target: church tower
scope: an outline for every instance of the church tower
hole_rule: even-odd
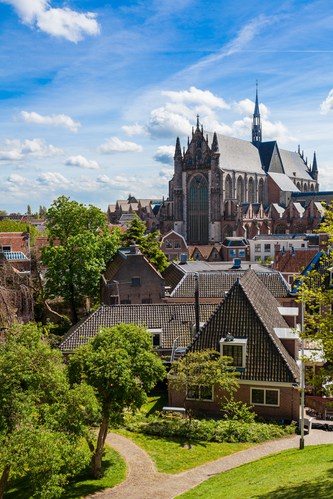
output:
[[[252,142],[255,146],[256,145],[262,142],[262,132],[261,125],[259,108],[258,99],[258,82],[256,82],[256,95],[255,106],[253,115],[252,128]]]

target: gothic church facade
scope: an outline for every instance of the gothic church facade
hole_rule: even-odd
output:
[[[316,154],[310,166],[300,149],[296,152],[280,149],[276,141],[263,142],[257,90],[252,125],[252,142],[216,134],[205,134],[197,116],[197,125],[192,131],[192,138],[188,140],[187,147],[182,150],[179,138],[177,138],[174,159],[174,174],[169,184],[168,215],[163,217],[165,225],[173,229],[184,237],[188,244],[212,244],[222,241],[225,237],[234,236],[252,237],[257,234],[275,232],[272,222],[272,211],[287,207],[293,193],[318,192],[318,172]]]

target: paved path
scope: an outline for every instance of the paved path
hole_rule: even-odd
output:
[[[127,463],[127,477],[125,481],[113,488],[94,494],[89,498],[100,499],[172,499],[192,488],[214,475],[274,453],[293,448],[298,448],[300,439],[298,435],[284,439],[267,442],[200,466],[190,470],[174,475],[157,472],[153,463],[148,454],[127,438],[111,432],[107,438],[107,443],[120,453]],[[310,434],[305,436],[305,446],[311,445],[333,443],[333,431],[311,430]]]

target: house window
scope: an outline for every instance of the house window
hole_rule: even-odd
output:
[[[129,299],[124,299],[119,302],[122,304],[131,304],[131,300]]]
[[[148,297],[150,298],[143,298],[142,300],[142,304],[151,304],[152,302],[152,298]]]
[[[233,362],[232,364],[234,367],[244,369],[246,365],[246,351],[247,339],[241,338],[234,338],[229,332],[225,338],[221,338],[220,343],[221,352],[221,356],[227,356],[232,358]]]
[[[174,242],[174,248],[176,249],[180,249],[181,247],[180,241],[176,240]]]
[[[141,278],[139,277],[132,277],[131,281],[131,285],[134,286],[141,286]]]
[[[190,400],[192,400],[213,401],[213,386],[209,385],[206,386],[204,385],[200,386],[199,386],[188,388],[187,391],[186,398]]]
[[[161,339],[162,329],[148,329],[149,333],[150,331],[152,342],[153,348],[159,348],[161,345]]]
[[[238,253],[238,256],[241,257],[245,257],[245,250],[244,249],[240,249]]]
[[[3,245],[2,247],[2,251],[5,252],[11,252],[11,246]]]
[[[270,252],[271,250],[271,244],[264,244],[264,251],[266,252]]]
[[[235,249],[231,249],[229,252],[229,257],[231,258],[236,257],[236,251]]]
[[[278,407],[279,405],[280,393],[280,389],[257,388],[251,388],[251,404],[256,405],[260,405],[273,406]]]
[[[169,248],[173,248],[172,240],[167,239],[166,242],[166,248],[171,249]]]
[[[254,247],[255,252],[261,252],[261,244],[255,244],[255,249]]]

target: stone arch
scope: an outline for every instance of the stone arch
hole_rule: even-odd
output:
[[[304,192],[307,192],[308,190],[308,185],[306,184],[304,184],[303,189]]]
[[[252,177],[250,177],[248,181],[248,202],[251,203],[255,203],[255,188],[254,181]]]
[[[188,242],[191,244],[195,243],[198,244],[208,244],[208,237],[209,233],[208,226],[209,216],[208,193],[208,183],[206,178],[202,174],[197,174],[192,177],[189,183],[187,205],[187,224]]]
[[[298,191],[302,191],[300,182],[297,182],[296,185],[296,187],[300,190]]]
[[[259,182],[258,191],[258,202],[263,204],[264,202],[264,182],[263,178],[260,178]]]
[[[229,174],[226,176],[225,185],[225,195],[226,199],[230,199],[233,198],[232,180],[231,176]]]
[[[310,189],[311,192],[315,192],[315,188],[313,184],[311,184]]]
[[[237,194],[236,195],[237,198],[240,203],[244,202],[244,182],[242,177],[240,175],[237,179],[236,190]]]

